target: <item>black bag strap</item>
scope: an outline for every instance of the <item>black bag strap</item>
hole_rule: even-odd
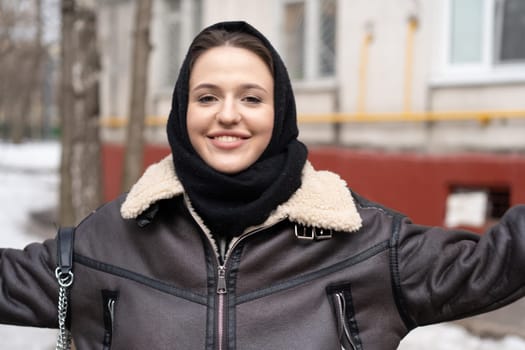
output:
[[[57,235],[57,266],[60,270],[60,274],[67,274],[72,271],[73,265],[73,254],[75,227],[59,227]]]
[[[68,307],[69,303],[69,289],[73,283],[74,279],[73,268],[73,260],[74,240],[75,228],[71,227],[62,227],[58,229],[56,243],[57,241],[57,265],[55,273],[59,286],[58,311],[58,317],[59,333],[57,339],[56,350],[70,350],[71,346],[70,317],[70,312]]]

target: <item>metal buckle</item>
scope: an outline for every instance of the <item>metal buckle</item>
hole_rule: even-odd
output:
[[[73,282],[74,278],[74,275],[72,271],[62,272],[61,271],[60,267],[57,267],[55,271],[55,275],[58,282],[61,287],[67,288],[71,286]]]
[[[302,226],[302,233],[298,226],[300,225],[295,224],[294,229],[295,235],[297,239],[310,241],[317,240],[324,240],[331,239],[333,235],[331,230],[318,229],[320,228]]]
[[[314,231],[312,230],[310,230],[310,234],[308,236],[307,232],[308,230],[306,226],[303,226],[303,233],[299,232],[297,223],[294,226],[295,235],[297,239],[304,240],[313,241],[315,237],[314,235]]]
[[[314,231],[316,240],[324,240],[331,239],[332,237],[332,230],[326,230],[320,229],[316,231]]]

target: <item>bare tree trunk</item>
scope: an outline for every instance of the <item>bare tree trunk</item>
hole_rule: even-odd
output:
[[[10,141],[14,143],[20,143],[24,140],[25,129],[28,124],[28,116],[33,87],[31,85],[32,79],[34,72],[30,64],[32,62],[26,62],[31,58],[27,57],[19,57],[24,64],[20,68],[24,70],[21,74],[21,88],[17,89],[18,93],[15,100],[12,101],[12,111],[10,117]]]
[[[99,206],[102,200],[101,190],[102,186],[101,156],[101,147],[99,133],[99,88],[100,66],[96,29],[96,15],[93,9],[84,8],[78,12],[76,30],[75,34],[77,45],[75,50],[76,58],[73,77],[74,81],[73,85],[76,99],[75,113],[74,140],[71,171],[72,177],[73,203],[77,222],[94,209]]]
[[[86,215],[101,203],[101,174],[100,143],[98,122],[99,118],[99,77],[100,65],[97,47],[96,24],[96,14],[92,8],[82,7],[73,0],[62,0],[62,68],[60,106],[62,129],[62,153],[61,176],[60,211],[60,224],[65,225],[72,225],[77,223]]]
[[[35,45],[37,50],[34,64],[35,72],[35,87],[31,104],[35,106],[33,109],[34,123],[31,123],[30,137],[39,136],[43,135],[42,121],[44,116],[44,109],[46,108],[43,97],[44,95],[44,83],[45,79],[44,74],[44,64],[46,56],[46,50],[44,44],[44,37],[43,39],[44,28],[43,0],[34,0],[36,12],[36,30]]]
[[[15,50],[15,46],[11,35],[14,19],[14,15],[4,3],[0,0],[0,23],[3,23],[0,27],[0,126],[2,130],[2,138],[8,138],[8,132],[11,101],[10,94],[12,87],[10,73],[12,70],[11,62],[13,61],[13,53]]]
[[[147,79],[149,56],[151,45],[149,40],[152,6],[152,0],[138,0],[137,4],[133,51],[132,64],[132,72],[129,122],[128,120],[126,147],[122,185],[122,190],[127,192],[139,177],[143,169],[144,135],[146,108],[147,86]]]
[[[42,88],[42,64],[44,56],[43,39],[42,0],[33,0],[33,10],[31,13],[31,19],[35,24],[35,35],[33,41],[20,41],[10,54],[16,59],[11,61],[9,66],[3,69],[7,69],[7,75],[13,76],[8,81],[8,86],[10,98],[7,100],[9,113],[10,140],[15,143],[21,143],[25,137],[29,135],[28,132],[30,125],[31,117],[40,111],[42,107],[38,98]],[[21,20],[15,17],[14,21]]]
[[[6,64],[6,69],[4,73],[6,81],[6,87],[4,91],[5,99],[5,108],[7,120],[8,132],[8,137],[11,142],[20,143],[23,138],[23,134],[26,123],[29,99],[31,95],[32,88],[30,85],[32,78],[31,60],[32,62],[32,50],[27,43],[18,43],[13,51],[9,53]]]
[[[61,15],[62,19],[61,32],[61,64],[60,89],[59,110],[61,126],[61,142],[62,148],[60,174],[60,198],[59,219],[60,225],[73,225],[76,223],[73,203],[72,186],[72,176],[71,172],[73,147],[73,139],[75,104],[75,100],[73,84],[74,49],[74,33],[75,15],[76,7],[75,0],[62,0],[61,5]]]
[[[20,57],[20,61],[17,63],[23,71],[19,75],[21,84],[17,90],[18,93],[13,101],[14,110],[12,116],[10,138],[12,143],[21,143],[29,134],[28,132],[31,126],[31,116],[40,111],[42,107],[38,98],[41,92],[42,86],[42,70],[43,48],[39,45],[35,45],[35,47],[31,48],[26,57]]]

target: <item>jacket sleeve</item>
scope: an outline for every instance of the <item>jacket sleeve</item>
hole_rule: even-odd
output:
[[[398,292],[399,307],[403,317],[410,328],[417,326],[462,318],[490,311],[512,302],[525,295],[525,204],[510,209],[497,224],[482,235],[466,232],[427,227],[412,224],[406,219],[400,220],[394,230],[393,243],[395,252],[393,259],[395,286]]]
[[[58,328],[57,314],[58,284],[54,275],[56,256],[56,240],[48,240],[43,243],[32,243],[22,250],[12,249],[0,249],[0,323],[27,326]]]

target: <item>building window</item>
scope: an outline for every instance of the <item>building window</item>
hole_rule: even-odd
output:
[[[497,41],[496,52],[496,58],[497,62],[525,62],[525,1],[521,0],[506,0],[504,1],[497,1],[496,14],[496,37]]]
[[[445,226],[450,227],[461,227],[486,229],[498,222],[511,205],[510,199],[511,193],[509,187],[505,186],[486,187],[468,186],[452,186],[449,194],[447,198],[445,222]]]
[[[285,5],[284,33],[285,33],[284,47],[285,57],[290,74],[293,79],[303,79],[304,77],[305,40],[304,35],[304,27],[305,5],[302,1],[298,3],[290,3]]]
[[[282,26],[284,35],[283,44],[283,56],[293,80],[316,80],[333,77],[335,73],[336,37],[336,22],[337,0],[283,0],[283,7]]]
[[[163,34],[165,45],[164,57],[165,67],[163,77],[163,85],[171,88],[176,79],[186,51],[193,37],[200,29],[202,25],[202,0],[164,0],[163,23]]]
[[[166,48],[166,55],[167,53],[166,61],[168,64],[165,71],[166,72],[164,84],[170,87],[176,79],[177,73],[181,63],[181,57],[180,53],[183,49],[182,44],[180,39],[181,35],[181,23],[183,20],[181,10],[181,0],[168,0],[166,3],[166,18],[165,16],[166,24],[167,38],[169,42]]]
[[[320,75],[324,77],[329,76],[333,76],[335,73],[335,48],[336,26],[336,0],[326,0],[321,2],[320,15],[320,33],[319,37],[320,47],[319,53],[320,57]]]
[[[459,72],[469,70],[474,72],[511,73],[522,72],[525,65],[525,41],[523,37],[525,33],[525,1],[521,0],[448,0],[446,3],[448,7],[445,68],[449,71]],[[525,78],[525,74],[520,73],[521,78]]]
[[[451,26],[450,57],[451,63],[462,63],[481,62],[482,58],[483,34],[483,4],[481,0],[453,0],[451,6]]]

